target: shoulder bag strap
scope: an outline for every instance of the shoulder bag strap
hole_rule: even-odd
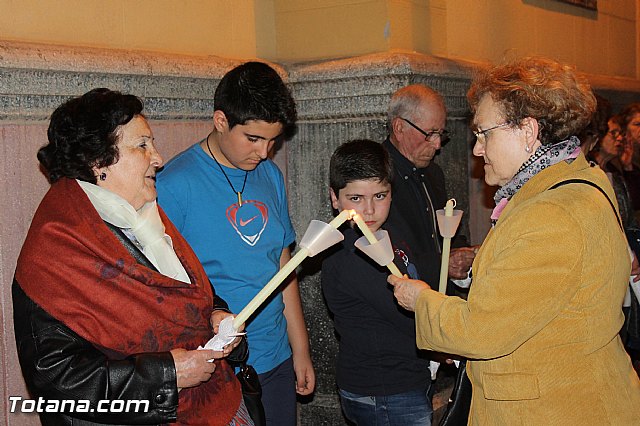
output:
[[[575,183],[579,183],[586,184],[595,188],[601,193],[603,194],[609,203],[615,215],[621,229],[624,230],[621,220],[617,212],[613,203],[609,197],[603,189],[599,186],[593,182],[587,180],[581,179],[567,179],[569,180],[562,181],[555,184],[549,188],[551,190],[567,184]]]

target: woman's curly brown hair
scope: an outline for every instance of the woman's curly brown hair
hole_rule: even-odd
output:
[[[589,84],[584,78],[577,76],[573,68],[546,58],[536,57],[527,57],[500,66],[494,67],[482,73],[475,78],[467,95],[468,100],[474,113],[483,96],[487,94],[501,107],[504,119],[514,127],[527,117],[537,119],[539,126],[539,139],[542,144],[551,144],[568,139],[571,135],[576,135],[589,123],[596,108],[596,101]]]

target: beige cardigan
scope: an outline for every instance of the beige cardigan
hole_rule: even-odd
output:
[[[596,189],[585,184],[570,184],[548,191],[554,183],[573,178],[586,179],[599,185],[616,204],[615,197],[606,175],[598,168],[590,167],[581,154],[573,163],[561,162],[542,171],[525,184],[507,205],[497,223],[485,240],[473,264],[473,282],[467,301],[428,290],[421,293],[415,308],[418,347],[469,357],[468,371],[474,389],[469,425],[640,425],[640,384],[618,336],[623,320],[621,309],[630,273],[630,264],[626,240],[605,197]]]

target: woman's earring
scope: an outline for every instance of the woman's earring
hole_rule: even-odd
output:
[[[528,154],[529,153],[531,152],[531,148],[527,145],[525,146],[525,150]]]
[[[105,181],[107,177],[107,176],[106,172],[102,172],[99,176],[99,178],[101,181]]]

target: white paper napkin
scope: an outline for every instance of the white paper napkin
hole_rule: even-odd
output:
[[[219,325],[219,332],[204,345],[204,347],[200,346],[197,348],[200,350],[206,349],[207,350],[222,351],[224,347],[232,342],[238,336],[246,334],[245,332],[239,333],[233,326],[233,316],[228,316],[221,321]],[[213,363],[213,360],[209,361]]]

